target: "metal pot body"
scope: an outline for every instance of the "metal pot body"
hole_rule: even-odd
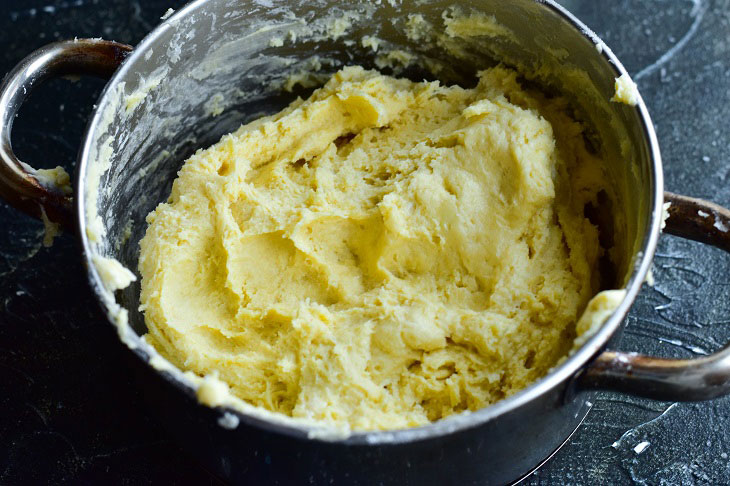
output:
[[[652,154],[639,114],[608,103],[618,69],[596,51],[596,41],[576,27],[555,7],[527,0],[510,2],[482,1],[471,4],[477,13],[493,17],[516,35],[494,44],[494,38],[450,39],[467,47],[457,60],[446,44],[420,44],[407,36],[405,25],[409,15],[419,14],[438,31],[443,31],[444,12],[451,12],[451,2],[407,3],[393,7],[387,2],[290,2],[277,8],[256,2],[212,0],[194,2],[162,24],[141,43],[110,83],[91,122],[82,154],[79,194],[89,194],[89,174],[107,145],[111,144],[112,160],[98,187],[98,211],[108,231],[97,251],[112,255],[129,268],[137,268],[138,243],[145,229],[144,218],[158,203],[166,199],[180,164],[197,149],[211,144],[246,121],[282,109],[298,95],[306,96],[309,71],[329,74],[350,63],[375,68],[384,52],[400,50],[417,54],[428,61],[407,65],[401,74],[415,79],[434,78],[429,66],[440,65],[439,79],[470,85],[477,71],[495,64],[504,56],[529,65],[549,59],[556,63],[571,62],[597,83],[585,86],[585,97],[574,100],[598,130],[618,118],[604,144],[618,146],[619,139],[630,139],[635,168],[620,167],[615,179],[630,182],[633,190],[623,191],[644,198],[627,203],[633,215],[632,234],[627,234],[627,250],[634,253],[646,244],[656,186]],[[468,421],[457,429],[394,440],[325,441],[279,431],[242,419],[234,431],[217,425],[221,414],[200,407],[190,395],[182,402],[178,385],[153,386],[147,393],[162,393],[159,415],[167,421],[169,429],[221,476],[239,482],[293,484],[311,480],[316,484],[501,484],[517,480],[543,462],[567,440],[589,410],[584,399],[565,401],[565,391],[574,376],[571,372],[547,382],[527,400],[487,419]],[[123,290],[118,301],[129,310],[138,308],[139,286],[135,284]],[[145,330],[142,314],[130,311],[130,323],[139,334]],[[364,36],[381,38],[380,54],[361,44]],[[306,86],[295,86],[292,93],[282,89],[293,75],[301,76]],[[341,18],[351,24],[342,35],[332,35],[330,29]],[[606,101],[597,109],[591,105],[595,91]],[[123,233],[131,220],[132,235],[123,243]],[[145,97],[133,108],[125,99],[136,100],[140,93]],[[562,48],[571,54],[569,59],[555,57]],[[78,210],[82,228],[88,207]],[[636,262],[627,257],[623,273]],[[559,87],[564,79],[549,80]]]
[[[678,362],[602,351],[617,334],[648,270],[659,233],[663,186],[659,153],[652,125],[642,101],[635,108],[609,102],[616,78],[626,71],[599,39],[563,9],[549,1],[519,0],[478,0],[459,11],[448,1],[381,2],[291,1],[196,0],[163,22],[136,48],[92,40],[55,44],[34,53],[9,74],[0,91],[0,194],[22,210],[77,229],[90,281],[111,321],[117,323],[121,338],[132,350],[149,401],[173,434],[220,476],[238,482],[282,484],[501,484],[518,480],[548,458],[570,436],[588,412],[589,388],[608,387],[646,395],[688,399],[706,398],[730,391],[730,368],[718,379],[718,366],[730,361],[721,353],[709,358],[714,362]],[[305,96],[323,79],[345,65],[357,64],[416,79],[434,79],[467,85],[475,81],[475,73],[502,60],[541,75],[529,80],[570,95],[575,111],[594,135],[590,142],[610,160],[624,161],[608,168],[618,196],[612,211],[622,223],[617,242],[624,259],[617,263],[617,285],[627,289],[626,298],[598,332],[551,373],[523,391],[483,410],[451,417],[426,426],[406,430],[355,434],[346,438],[317,438],[304,428],[276,423],[238,411],[203,407],[196,402],[193,388],[174,371],[156,371],[148,365],[150,354],[138,337],[146,330],[139,308],[139,282],[112,295],[106,291],[93,262],[96,254],[113,257],[131,269],[137,269],[138,243],[145,231],[145,216],[168,196],[178,169],[196,149],[210,145],[248,120],[279,111],[298,96]],[[74,199],[41,185],[30,168],[16,160],[9,143],[13,115],[35,81],[72,72],[107,75],[120,63],[101,97],[80,149]],[[715,220],[730,227],[730,212],[706,203],[669,196],[679,210],[671,210],[667,228],[688,237],[721,245],[722,236],[712,230]],[[462,14],[494,20],[503,30],[464,35],[449,34],[448,21]],[[695,213],[713,211],[713,219],[704,226]],[[431,30],[412,30],[413,18],[421,19]],[[379,39],[377,50],[361,40],[367,36]],[[120,325],[122,309],[128,311],[129,326]]]
[[[314,440],[288,435],[242,420],[236,429],[229,430],[219,425],[220,411],[200,406],[191,393],[182,394],[179,387],[153,371],[142,361],[135,359],[132,364],[143,390],[145,400],[175,440],[179,443],[215,475],[234,484],[321,485],[469,485],[510,484],[528,475],[553,455],[578,427],[590,408],[590,393],[582,393],[579,399],[566,402],[564,398],[565,384],[558,385],[549,393],[497,418],[451,434],[434,435],[423,440],[384,444],[352,444]]]

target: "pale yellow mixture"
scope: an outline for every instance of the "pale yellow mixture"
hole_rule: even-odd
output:
[[[639,99],[639,94],[637,86],[631,79],[629,75],[626,73],[615,79],[615,93],[611,100],[611,101],[623,103],[632,106],[638,105]]]
[[[141,244],[142,306],[150,332],[145,338],[176,366],[202,376],[217,373],[233,395],[268,410],[359,430],[388,429],[421,425],[464,410],[475,410],[515,393],[543,375],[570,352],[575,339],[591,324],[575,325],[590,299],[599,290],[598,261],[601,254],[596,227],[584,217],[584,207],[604,185],[603,163],[586,149],[582,126],[570,118],[566,102],[520,86],[515,72],[501,67],[484,71],[475,89],[396,79],[351,66],[341,71],[306,101],[298,100],[279,114],[249,123],[208,149],[196,152],[181,169],[168,202],[157,207],[148,217],[149,228]]]

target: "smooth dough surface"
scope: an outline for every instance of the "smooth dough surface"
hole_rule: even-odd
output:
[[[569,117],[566,100],[520,86],[516,73],[500,66],[483,72],[475,89],[396,79],[354,66],[338,72],[306,101],[298,100],[280,113],[249,123],[208,149],[198,151],[182,166],[168,202],[160,205],[148,217],[149,227],[141,243],[142,306],[149,330],[146,339],[175,365],[203,376],[214,373],[242,400],[282,414],[364,430],[418,426],[464,410],[475,410],[515,393],[540,377],[569,353],[576,336],[576,323],[591,297],[599,290],[598,261],[602,253],[596,227],[583,215],[605,183],[601,163],[585,146],[582,126]]]

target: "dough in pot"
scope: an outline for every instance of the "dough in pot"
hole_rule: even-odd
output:
[[[599,246],[597,229],[583,214],[604,187],[603,162],[586,148],[582,125],[571,118],[566,100],[520,86],[515,72],[501,66],[482,72],[475,89],[398,79],[350,66],[337,73],[306,101],[298,100],[278,114],[248,123],[207,150],[199,150],[182,166],[169,199],[148,215],[149,226],[141,245],[142,305],[149,330],[146,339],[173,364],[202,376],[216,372],[236,397],[272,411],[359,430],[388,429],[421,425],[464,410],[476,410],[512,394],[541,377],[569,353],[576,335],[576,321],[599,286],[598,261],[604,250]]]

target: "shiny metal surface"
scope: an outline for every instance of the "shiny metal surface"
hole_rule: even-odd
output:
[[[64,76],[81,75],[92,75],[108,79],[123,61],[131,47],[123,44],[95,39],[79,39],[72,41],[57,42],[46,46],[34,52],[17,65],[14,70],[7,74],[0,88],[0,196],[17,208],[40,219],[42,209],[50,220],[61,224],[66,230],[74,229],[73,219],[72,198],[51,188],[45,187],[25,168],[13,152],[11,142],[12,125],[20,106],[33,89],[47,79]]]

